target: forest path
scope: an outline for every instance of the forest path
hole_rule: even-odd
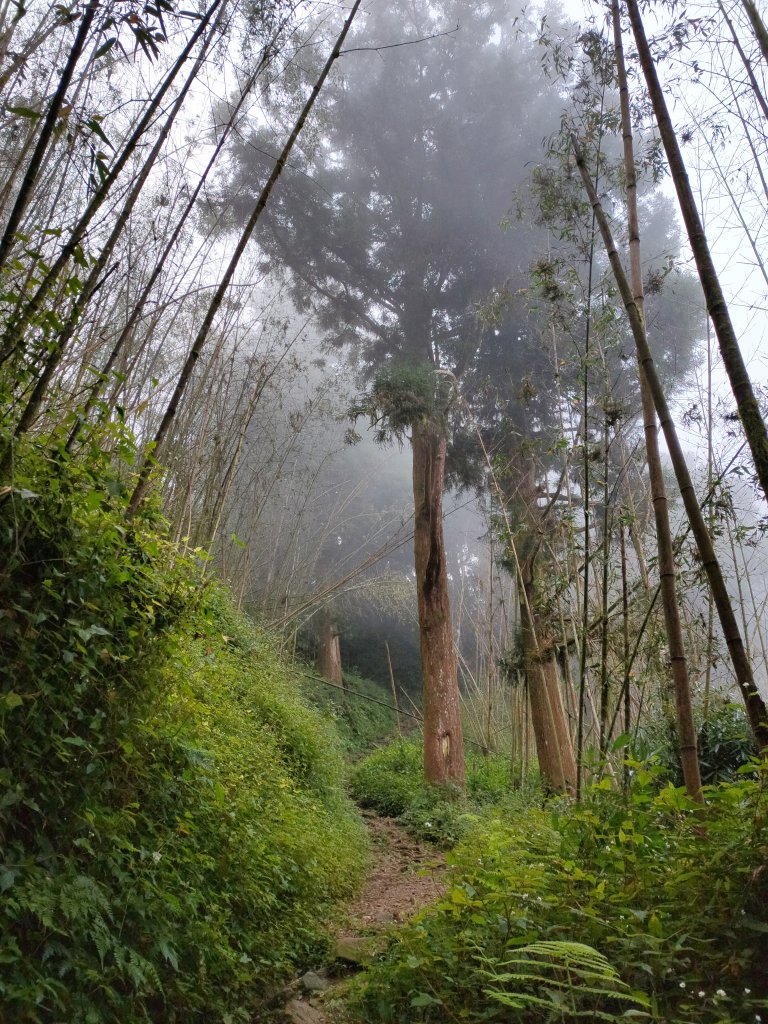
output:
[[[437,899],[444,890],[444,857],[435,848],[414,840],[396,821],[363,810],[371,841],[371,869],[360,895],[349,905],[336,937],[336,970],[307,973],[295,982],[283,1010],[284,1020],[292,1024],[345,1024],[344,1009],[335,1004],[350,974],[360,970],[384,944],[391,929]]]

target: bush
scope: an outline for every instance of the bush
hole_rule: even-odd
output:
[[[754,751],[749,725],[742,705],[714,698],[705,717],[701,707],[696,708],[697,728],[697,743],[702,780],[706,786],[737,779],[741,768],[748,763]],[[663,718],[648,724],[640,735],[637,747],[638,754],[645,758],[653,757],[666,767],[670,781],[677,786],[684,784],[676,728],[672,718]]]
[[[473,820],[478,814],[524,806],[539,795],[535,782],[525,791],[511,790],[511,765],[503,754],[484,755],[473,751],[466,755],[467,786],[464,794],[452,786],[438,787],[428,785],[423,778],[423,744],[420,737],[412,737],[406,740],[396,741],[376,751],[356,766],[351,777],[351,792],[360,805],[376,809],[379,813],[398,818],[416,837],[450,848],[472,827]]]
[[[231,612],[216,588],[201,589],[194,566],[180,559],[164,538],[163,522],[152,508],[127,521],[123,486],[106,459],[86,470],[69,460],[31,449],[0,501],[0,531],[6,563],[0,582],[2,656],[0,694],[0,1017],[13,1022],[113,1024],[246,1020],[295,965],[319,954],[332,903],[353,891],[365,860],[362,824],[340,793],[342,759],[331,725],[302,701],[299,682],[280,664],[267,639]]]
[[[764,866],[768,843],[768,763],[759,775],[709,790],[706,809],[694,809],[681,790],[668,786],[658,790],[654,773],[634,764],[640,781],[629,805],[617,795],[597,788],[581,806],[555,810],[530,808],[514,820],[482,817],[449,858],[453,870],[448,891],[437,903],[409,924],[363,981],[357,998],[364,1021],[494,1021],[523,1024],[581,1019],[615,1021],[632,1017],[673,1024],[732,1024],[759,1021],[768,1001],[765,942],[768,883]]]

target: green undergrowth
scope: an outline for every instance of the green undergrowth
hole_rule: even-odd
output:
[[[311,704],[333,718],[347,757],[355,760],[395,734],[397,726],[395,712],[382,705],[389,703],[391,699],[387,691],[374,681],[363,678],[355,673],[344,672],[345,689],[335,688],[313,675],[305,675],[304,691]]]
[[[505,812],[511,814],[539,798],[540,794],[536,776],[532,776],[524,788],[512,789],[510,760],[506,755],[468,751],[466,755],[466,792],[462,793],[452,787],[438,787],[427,785],[423,777],[423,746],[420,736],[412,736],[380,748],[354,767],[351,778],[351,794],[361,806],[374,809],[386,816],[396,817],[415,836],[443,847],[451,847],[475,827],[476,818]]]
[[[449,857],[449,886],[443,897],[402,929],[382,958],[358,984],[355,1007],[364,1022],[499,1022],[521,1024],[538,1022],[647,1020],[665,1024],[755,1024],[768,1019],[768,871],[768,763],[733,782],[708,789],[706,809],[694,809],[681,790],[659,782],[658,771],[635,764],[635,790],[629,801],[601,786],[589,793],[581,805],[529,806],[517,813],[479,816]]]
[[[333,905],[352,893],[366,863],[364,828],[343,792],[342,748],[331,721],[303,700],[300,679],[280,662],[268,638],[232,611],[218,586],[202,586],[194,560],[185,562],[164,539],[164,523],[151,507],[128,519],[124,487],[110,460],[91,452],[89,468],[32,448],[16,468],[13,487],[0,493],[0,527],[4,559],[0,594],[0,1019],[19,1024],[116,1024],[250,1021],[281,982],[299,966],[322,959]]]
[[[716,696],[709,703],[706,709],[700,701],[693,706],[697,730],[697,750],[703,784],[711,784],[732,781],[738,777],[740,770],[750,759],[753,749],[749,726],[743,706]],[[637,755],[665,766],[668,780],[678,787],[684,784],[673,708],[668,708],[666,714],[645,724],[633,746]]]

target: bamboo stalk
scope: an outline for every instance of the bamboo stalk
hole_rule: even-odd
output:
[[[686,168],[646,36],[637,0],[627,0],[627,7],[641,65],[678,198],[681,211],[721,353],[761,487],[768,501],[768,432],[741,351],[691,188]]]
[[[10,358],[22,344],[25,329],[39,310],[55,285],[65,266],[77,251],[90,225],[131,157],[142,142],[168,91],[185,64],[196,44],[206,30],[216,11],[227,0],[212,0],[196,29],[153,96],[133,131],[124,144],[122,150],[70,233],[69,238],[28,301],[13,318],[3,334],[0,352],[0,363]]]
[[[647,371],[641,365],[639,374],[648,467],[655,520],[662,602],[676,703],[678,735],[686,789],[695,800],[701,797],[701,778],[692,708],[691,687],[677,596],[677,582],[672,534],[658,436],[656,414]],[[612,14],[617,73],[619,85],[628,215],[631,286],[635,308],[642,318],[644,305],[637,196],[637,182],[627,76],[625,67],[618,0],[612,0]]]
[[[385,640],[385,646],[391,690],[393,698],[393,702],[396,715],[396,720],[398,735],[402,740],[402,733],[400,715],[400,711],[395,681],[388,642]]]
[[[15,240],[15,235],[31,197],[46,151],[54,133],[59,115],[65,100],[66,93],[86,44],[90,30],[99,6],[99,0],[90,0],[81,18],[79,27],[60,77],[58,86],[49,104],[36,145],[29,161],[13,206],[10,212],[0,243],[0,270],[4,267]]]
[[[338,56],[362,0],[355,0],[333,48],[306,102],[303,107],[247,222],[221,281],[217,288],[177,381],[176,387],[155,435],[152,445],[152,454],[156,458],[161,449],[193,372],[241,258],[270,197],[273,188],[285,166],[295,143],[314,105],[331,68]],[[128,507],[128,514],[133,515],[143,500],[149,485],[152,463],[146,454]]]
[[[597,217],[607,253],[627,314],[638,352],[639,365],[646,376],[663,431],[692,532],[706,573],[709,580],[718,613],[752,729],[759,749],[768,745],[768,714],[763,700],[756,687],[719,562],[694,490],[687,464],[646,337],[643,318],[637,306],[616,248],[607,218],[592,183],[576,139],[571,137],[584,186]]]

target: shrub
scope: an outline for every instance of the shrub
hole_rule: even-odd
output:
[[[705,785],[736,780],[740,769],[749,761],[754,749],[749,727],[743,706],[715,698],[711,703],[706,717],[700,707],[696,709],[697,725],[697,743],[702,780]],[[640,735],[637,747],[639,755],[645,758],[653,757],[667,768],[669,780],[675,785],[682,785],[683,780],[676,729],[672,718],[663,718],[648,724]]]
[[[396,731],[396,717],[393,711],[367,698],[386,703],[392,701],[389,692],[373,681],[361,677],[355,673],[344,672],[346,691],[327,686],[318,678],[305,676],[304,691],[309,703],[332,716],[347,755],[352,758],[358,758],[368,753],[378,744],[392,737]]]

